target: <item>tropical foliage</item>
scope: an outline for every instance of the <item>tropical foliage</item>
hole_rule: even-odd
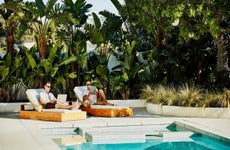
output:
[[[53,90],[57,93],[68,93],[69,97],[74,99],[73,86],[84,85],[86,80],[91,80],[100,88],[104,88],[109,99],[130,99],[139,98],[140,94],[148,100],[163,104],[186,106],[220,106],[225,104],[222,100],[223,88],[229,88],[229,67],[230,31],[230,22],[229,1],[224,0],[218,1],[188,1],[178,0],[174,1],[164,0],[148,0],[136,1],[125,0],[123,5],[117,0],[110,0],[118,11],[118,15],[103,9],[99,14],[89,12],[92,6],[85,0],[63,0],[61,4],[56,0],[49,0],[45,2],[41,0],[36,0],[32,2],[24,2],[20,0],[5,0],[0,6],[0,35],[6,38],[5,42],[1,42],[1,53],[5,50],[7,54],[0,59],[0,101],[16,101],[20,88],[35,88],[42,87],[43,81],[47,79],[51,80],[55,86]],[[36,44],[31,48],[13,46],[17,44],[21,45],[22,36],[28,35],[34,37]],[[89,42],[95,45],[95,51],[88,52],[87,46]],[[143,96],[145,92],[155,93],[151,96]],[[215,97],[210,103],[207,99],[211,99]],[[203,91],[212,91],[207,94]]]

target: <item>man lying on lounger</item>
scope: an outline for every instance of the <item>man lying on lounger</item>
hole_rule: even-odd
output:
[[[74,110],[79,108],[80,106],[81,105],[77,102],[76,101],[73,105],[63,104],[59,104],[58,105],[57,100],[53,94],[53,93],[50,92],[51,86],[51,81],[50,83],[49,81],[45,83],[44,87],[44,91],[40,93],[40,101],[43,106],[44,104],[45,109],[50,109],[54,108],[63,109],[69,109]]]
[[[96,88],[92,88],[91,83],[92,82],[88,81],[86,83],[86,88],[84,92],[83,93],[83,103],[82,103],[84,107],[90,107],[92,105],[109,105],[113,106],[114,104],[109,103],[106,98],[104,91],[101,89],[97,90]]]

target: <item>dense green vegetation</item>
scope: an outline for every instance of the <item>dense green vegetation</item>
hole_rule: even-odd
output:
[[[43,80],[52,80],[54,93],[68,93],[69,98],[74,98],[73,90],[74,86],[84,85],[86,80],[91,80],[100,88],[105,88],[108,99],[120,99],[139,98],[141,92],[147,85],[154,87],[160,84],[164,86],[171,85],[179,87],[187,83],[214,93],[223,92],[223,88],[230,88],[229,76],[230,24],[230,20],[229,1],[223,0],[186,1],[182,0],[168,1],[170,0],[148,0],[136,1],[124,0],[125,5],[121,5],[118,0],[110,0],[118,10],[119,16],[109,11],[101,11],[98,15],[94,13],[90,14],[89,11],[92,5],[83,0],[63,0],[63,3],[57,3],[57,0],[48,0],[46,4],[41,0],[35,0],[35,2],[24,2],[21,0],[5,0],[0,6],[0,33],[1,37],[5,37],[5,42],[1,42],[1,51],[5,51],[6,55],[0,59],[0,101],[16,101],[19,90],[23,87],[24,89],[42,87]],[[36,42],[35,46],[29,49],[22,46],[15,48],[15,43],[20,44],[27,35],[34,38]],[[89,41],[97,46],[95,51],[87,52],[87,42]],[[108,66],[111,57],[116,58],[118,64],[109,69]],[[10,89],[14,86],[14,90]]]

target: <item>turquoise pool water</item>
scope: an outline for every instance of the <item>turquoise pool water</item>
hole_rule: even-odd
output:
[[[72,146],[59,145],[59,147],[63,150],[230,150],[230,141],[222,140],[220,141],[220,137],[216,138],[212,138],[209,136],[205,135],[192,131],[189,130],[185,128],[175,124],[170,124],[165,127],[161,128],[155,126],[149,130],[152,132],[146,132],[149,133],[153,133],[151,129],[157,129],[155,130],[160,132],[158,133],[164,133],[162,134],[145,134],[145,142],[141,143],[131,143],[109,144],[92,144],[92,141],[88,140],[86,143],[71,145]],[[120,130],[116,128],[110,128],[108,129],[112,129],[108,131],[115,133]],[[79,131],[81,131],[79,129],[75,129],[75,131],[74,131],[77,135],[81,135]],[[142,129],[146,127],[148,127],[145,129],[148,129],[152,126],[143,126]],[[139,130],[135,127],[132,131],[136,131]],[[123,130],[123,132],[127,133],[129,131]],[[100,143],[104,143],[102,142],[100,138]],[[222,142],[223,141],[227,142],[226,143]],[[160,127],[162,126],[161,124]]]
[[[225,143],[222,143],[212,139],[202,136],[194,136],[196,137],[191,137],[191,141],[171,142],[165,142],[161,139],[163,138],[151,139],[147,139],[145,143],[137,143],[117,144],[91,144],[90,142],[82,144],[70,146],[59,146],[64,150],[230,150],[230,145]]]

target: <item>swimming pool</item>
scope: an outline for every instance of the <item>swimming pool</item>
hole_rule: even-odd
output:
[[[230,150],[230,143],[225,143],[209,137],[209,136],[194,132],[179,126],[175,126],[175,123],[170,125],[162,125],[156,126],[158,125],[144,126],[139,126],[117,127],[89,129],[85,132],[80,129],[75,130],[76,135],[80,135],[85,134],[86,136],[87,142],[80,144],[78,143],[71,145],[58,144],[62,150],[86,150],[84,149],[91,150],[114,150],[112,149],[119,150],[181,150],[185,149],[192,150]],[[137,133],[138,134],[144,133],[145,137],[144,143],[141,139],[141,142],[123,143],[119,143],[108,141],[112,143],[107,143],[104,139],[92,141],[95,139],[90,139],[89,135],[87,136],[86,132],[93,134],[112,134],[111,139],[113,135],[118,135],[130,134],[129,130]],[[128,140],[135,141],[129,138]],[[121,131],[125,133],[121,134]],[[135,135],[133,137],[135,140]],[[121,140],[123,138],[120,136]],[[115,134],[110,133],[112,132]]]
[[[208,138],[200,136],[201,137],[196,137],[192,138],[192,141],[172,142],[165,142],[160,139],[147,139],[145,143],[136,143],[116,144],[94,144],[87,142],[89,143],[80,144],[69,146],[63,146],[59,145],[62,150],[230,150],[230,145],[224,144]]]

